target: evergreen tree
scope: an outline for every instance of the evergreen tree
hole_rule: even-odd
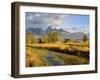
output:
[[[83,38],[83,42],[87,41],[88,40],[87,35],[84,35]]]

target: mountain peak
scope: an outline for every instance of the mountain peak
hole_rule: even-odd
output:
[[[60,33],[61,37],[63,37],[65,39],[82,39],[84,35],[84,33],[82,32],[77,32],[71,33],[66,31],[61,28],[60,29],[54,28],[53,28],[50,26],[48,26],[45,30],[41,28],[29,28],[25,31],[27,32],[31,32],[35,35],[43,36],[45,34],[49,32],[55,31]],[[88,38],[89,40],[89,34],[86,34]]]

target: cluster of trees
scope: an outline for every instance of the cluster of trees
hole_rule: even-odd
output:
[[[51,43],[61,41],[66,42],[70,40],[71,39],[65,39],[65,40],[60,36],[59,32],[53,31],[51,32],[49,32],[44,35],[43,38],[39,38],[38,36],[32,34],[32,32],[26,32],[26,42],[27,44],[38,43]],[[82,40],[84,41],[82,42],[86,42],[88,40],[87,35],[84,35]]]
[[[57,42],[62,40],[61,39],[59,32],[54,31],[52,32],[48,32],[48,33],[44,35],[43,40],[45,43],[53,42]]]
[[[55,42],[63,40],[62,39],[60,36],[59,32],[53,31],[51,32],[49,32],[42,37],[44,38],[39,38],[39,36],[33,35],[32,32],[26,32],[26,43],[30,44],[33,43],[48,43]]]
[[[38,43],[38,36],[32,34],[32,32],[27,32],[26,35],[26,43],[30,44],[33,43]]]

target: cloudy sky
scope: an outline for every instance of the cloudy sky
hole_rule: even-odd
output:
[[[34,28],[38,27],[39,28],[45,29],[49,26],[51,26],[53,28],[57,28],[58,29],[62,28],[66,31],[71,32],[82,32],[89,33],[89,15],[83,15],[69,14],[61,14],[57,13],[59,14],[51,13],[41,13],[31,12],[27,12],[26,11],[25,16],[26,29],[33,27]]]

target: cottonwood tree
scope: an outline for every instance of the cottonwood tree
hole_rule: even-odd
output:
[[[45,34],[44,38],[44,42],[56,42],[60,40],[60,37],[59,32],[53,31],[51,32],[47,32],[49,33]]]

